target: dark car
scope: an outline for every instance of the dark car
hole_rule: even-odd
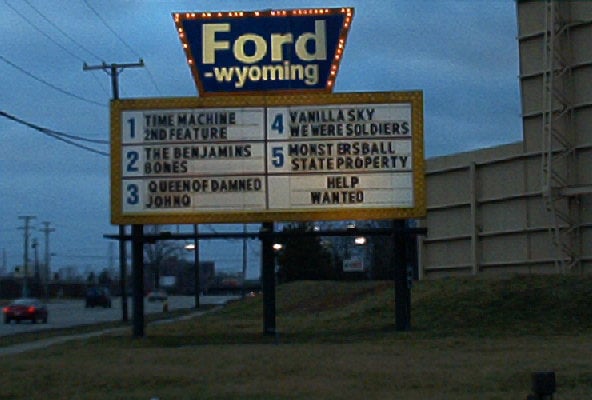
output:
[[[112,304],[111,303],[111,298],[110,294],[109,289],[101,287],[95,287],[87,289],[86,296],[85,304],[87,308],[91,308],[97,306],[101,306],[105,308],[111,308]]]
[[[3,308],[4,322],[7,324],[14,320],[17,323],[24,320],[29,320],[33,323],[40,321],[47,324],[48,318],[48,313],[46,305],[41,302],[40,300],[32,298],[21,298],[14,301],[7,306]]]

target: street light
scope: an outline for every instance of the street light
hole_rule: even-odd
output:
[[[278,243],[274,243],[272,247],[273,247],[274,251],[278,252],[278,251],[282,250],[284,246],[282,245],[284,244]]]
[[[354,241],[355,245],[365,245],[367,242],[367,238],[363,236],[358,236],[360,237],[355,237]]]

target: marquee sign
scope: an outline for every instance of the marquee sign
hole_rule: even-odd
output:
[[[357,220],[425,217],[424,159],[423,154],[423,97],[421,92],[381,92],[278,96],[225,96],[198,98],[115,100],[111,106],[111,199],[113,224],[134,224],[239,223],[268,221]]]
[[[304,91],[331,92],[333,88],[354,11],[352,7],[321,9],[274,10],[242,12],[173,13],[173,17],[197,87],[200,95],[230,93],[295,92]]]

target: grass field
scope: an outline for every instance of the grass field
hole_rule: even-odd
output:
[[[554,370],[557,375],[557,399],[591,398],[592,394],[592,277],[544,276],[495,280],[450,279],[416,283],[412,291],[412,331],[401,333],[394,331],[394,291],[392,282],[299,282],[277,287],[277,338],[262,337],[262,301],[260,296],[231,304],[221,311],[193,320],[147,327],[145,339],[132,339],[127,335],[112,335],[52,347],[42,351],[2,357],[0,364],[0,399],[45,399],[148,400],[156,396],[161,400],[184,399],[405,399],[525,399],[530,389],[530,373],[541,370]]]

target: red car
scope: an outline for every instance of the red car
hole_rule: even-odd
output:
[[[10,304],[3,308],[4,319],[4,323],[8,324],[14,319],[17,323],[23,320],[29,320],[33,323],[35,323],[39,320],[46,324],[48,320],[48,314],[47,307],[40,300],[31,298],[23,298],[15,300]]]

